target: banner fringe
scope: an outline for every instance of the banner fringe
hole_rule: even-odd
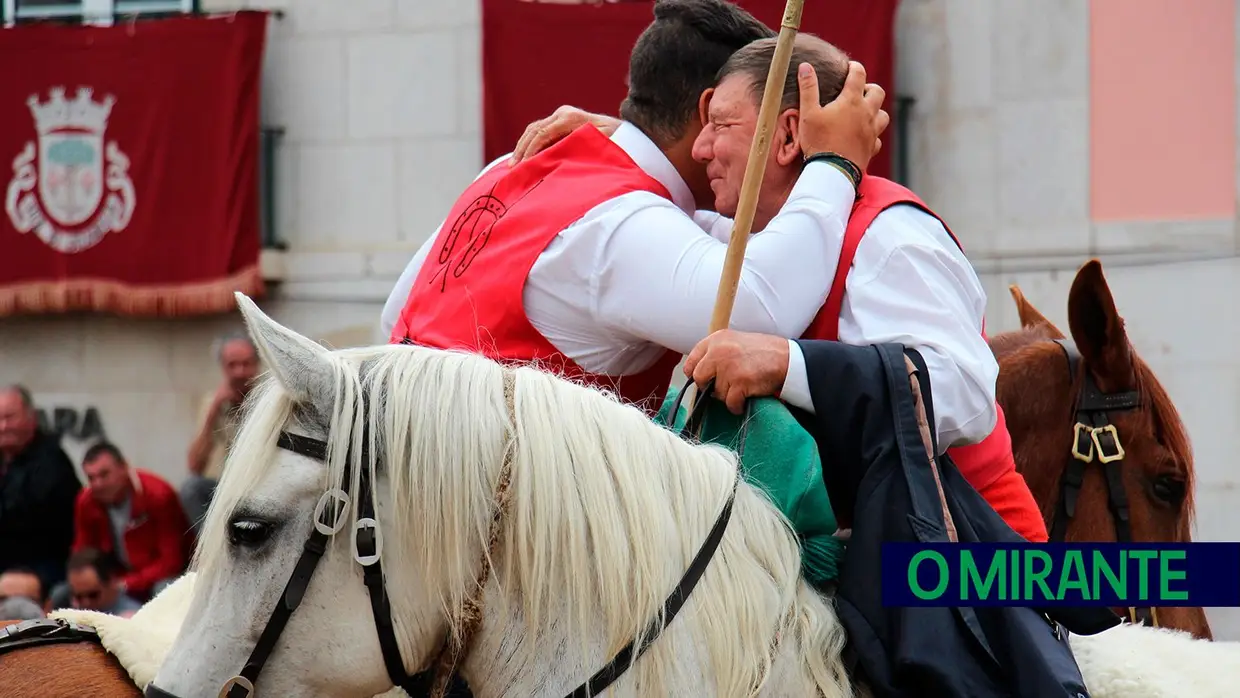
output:
[[[253,298],[262,298],[267,290],[258,264],[244,268],[236,274],[215,281],[161,286],[138,286],[105,279],[74,279],[58,281],[24,283],[0,287],[0,317],[89,311],[135,317],[185,317],[228,313],[237,309],[234,292],[240,291]]]

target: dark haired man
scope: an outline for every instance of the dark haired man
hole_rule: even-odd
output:
[[[121,567],[118,583],[122,591],[144,601],[185,571],[192,543],[189,523],[176,492],[169,483],[153,473],[130,467],[117,447],[102,441],[90,447],[84,455],[82,467],[89,484],[78,497],[76,508],[76,533],[73,543],[73,550],[96,549],[114,556]]]
[[[73,552],[68,561],[68,587],[72,607],[76,609],[92,610],[128,618],[141,608],[141,603],[125,592],[123,582],[119,575],[120,571],[111,555],[94,548],[87,548]]]
[[[655,19],[638,39],[631,56],[628,95],[620,109],[625,120],[610,139],[594,128],[583,128],[533,158],[512,165],[505,157],[491,164],[459,198],[444,223],[413,258],[385,305],[381,324],[390,341],[477,351],[498,360],[531,361],[584,383],[613,390],[623,400],[656,412],[681,356],[706,335],[727,246],[704,234],[691,216],[711,196],[704,166],[692,159],[692,145],[701,129],[698,100],[735,49],[774,33],[736,5],[720,0],[660,0],[654,7]],[[821,263],[831,241],[842,235],[856,192],[851,180],[829,164],[808,164],[780,212],[768,222],[766,235],[750,244],[736,299],[733,327],[796,337],[805,329],[825,297],[831,276]],[[863,169],[879,146],[878,137],[887,124],[881,87],[864,85],[864,69],[853,63],[849,85],[840,98],[807,117],[821,126],[802,145],[807,152],[834,151]]]

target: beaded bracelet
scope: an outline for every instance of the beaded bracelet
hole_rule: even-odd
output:
[[[862,170],[855,164],[843,156],[834,152],[826,151],[813,154],[805,158],[804,162],[805,166],[812,162],[821,161],[826,163],[834,167],[843,173],[852,183],[855,189],[859,189],[863,174]]]

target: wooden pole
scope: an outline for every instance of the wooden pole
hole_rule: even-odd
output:
[[[804,0],[787,0],[779,34],[766,82],[754,137],[751,146],[717,295],[709,328],[711,333],[728,328],[740,279],[747,242],[751,232],[759,192],[770,150],[775,123],[780,110],[782,95],[795,38],[801,22]],[[690,404],[690,410],[699,396],[695,394]]]
[[[724,266],[709,329],[711,333],[728,327],[741,274],[746,247],[751,230],[761,183],[769,154],[775,122],[780,110],[780,103],[794,43],[800,25],[804,0],[787,0],[776,47],[768,74],[758,117],[758,121],[745,172]]]

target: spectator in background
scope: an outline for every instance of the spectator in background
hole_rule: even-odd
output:
[[[0,602],[19,597],[35,602],[44,612],[49,611],[45,589],[39,576],[33,569],[20,567],[13,567],[0,574]],[[0,619],[15,619],[0,613]]]
[[[259,371],[259,361],[257,351],[251,339],[246,334],[231,334],[217,339],[213,351],[222,373],[222,381],[213,394],[204,399],[199,420],[199,430],[189,448],[188,459],[189,476],[181,487],[181,502],[196,532],[205,515],[216,485],[222,473],[226,457],[237,432],[239,410]]]
[[[98,549],[84,548],[73,553],[68,560],[68,582],[72,608],[97,611],[127,617],[141,608],[141,603],[125,593],[123,583],[113,557]]]
[[[21,385],[0,386],[0,572],[13,567],[28,567],[38,573],[44,590],[65,580],[65,561],[70,551],[74,528],[74,502],[82,486],[72,463],[61,447],[57,437],[40,429],[30,392]]]
[[[45,613],[38,604],[25,597],[17,596],[5,598],[0,596],[0,623],[11,621],[21,621],[39,619],[44,617]]]
[[[130,467],[115,445],[101,441],[89,448],[83,458],[83,467],[89,486],[77,497],[76,534],[73,541],[74,553],[93,548],[114,556],[119,564],[120,576],[116,581],[121,592],[140,600],[145,600],[185,572],[192,544],[189,523],[174,488],[152,472]]]

